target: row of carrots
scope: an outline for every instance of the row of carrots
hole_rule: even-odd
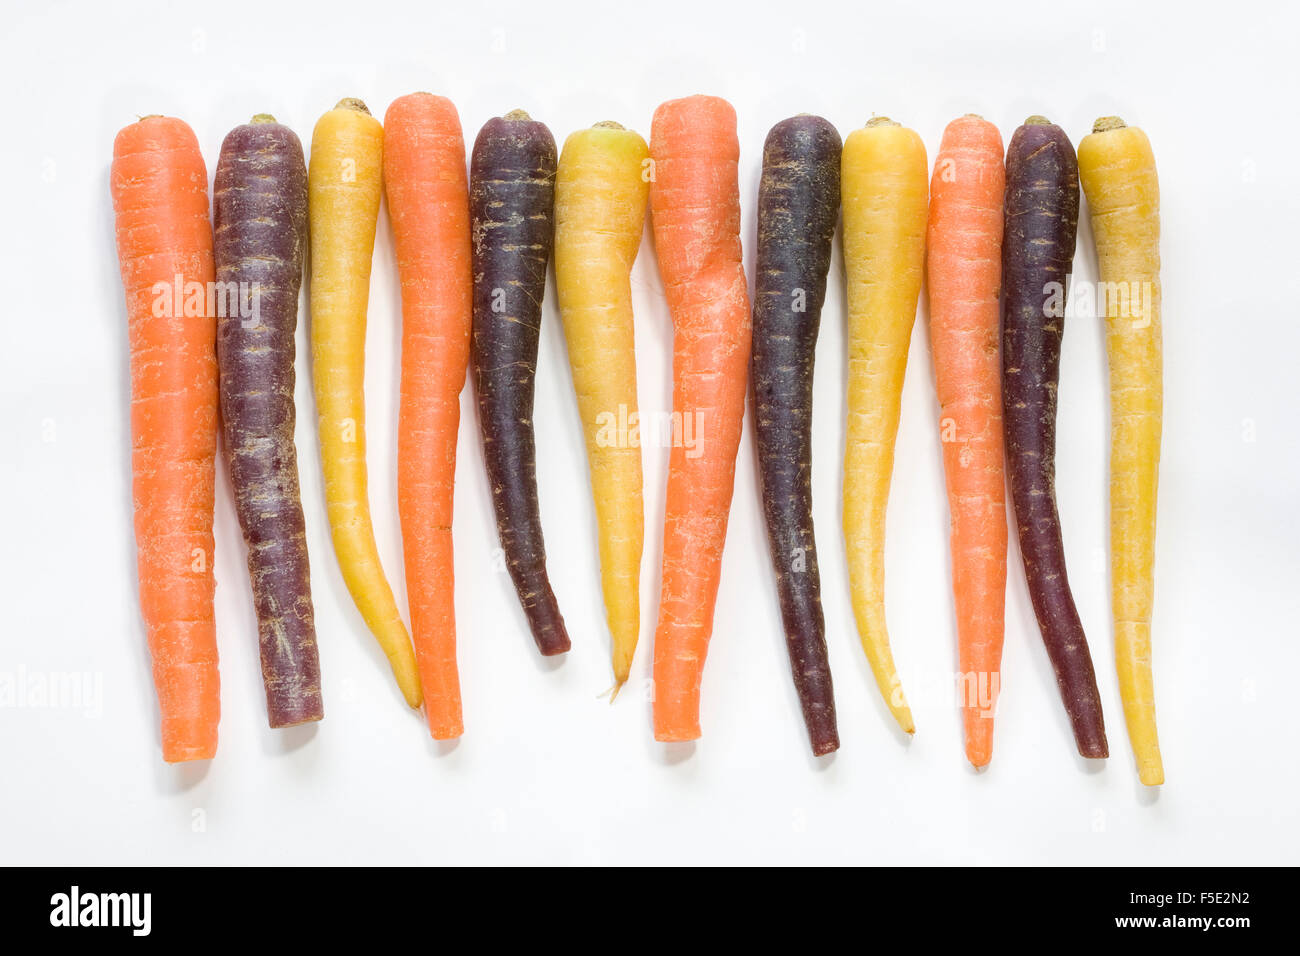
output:
[[[220,149],[210,221],[206,169],[193,132],[180,119],[147,116],[117,135],[111,176],[130,329],[132,456],[139,580],[168,762],[214,756],[219,702],[211,553],[218,430],[247,547],[271,727],[291,726],[324,716],[294,439],[294,343],[300,287],[309,246],[312,367],[329,524],[343,579],[412,707],[424,706],[433,738],[457,738],[463,730],[456,652],[451,524],[460,394],[468,373],[474,382],[487,473],[505,561],[540,653],[563,654],[571,644],[548,576],[537,495],[532,405],[544,287],[551,260],[592,480],[615,689],[627,680],[638,640],[644,528],[630,275],[649,206],[655,250],[673,325],[673,421],[694,428],[700,442],[674,441],[670,459],[654,669],[654,735],[660,741],[694,740],[746,399],[755,431],[763,504],[791,667],[814,754],[839,747],[811,513],[811,410],[814,355],[835,230],[841,221],[847,292],[849,392],[843,492],[843,526],[856,627],[882,695],[903,731],[915,729],[888,642],[883,596],[885,520],[903,377],[924,275],[951,520],[951,551],[967,758],[978,768],[989,763],[1003,647],[1008,480],[1030,595],[1080,754],[1097,759],[1109,755],[1094,667],[1066,573],[1054,488],[1056,385],[1082,187],[1091,211],[1102,286],[1146,291],[1106,300],[1112,403],[1111,532],[1116,664],[1130,738],[1143,784],[1162,783],[1149,657],[1161,396],[1158,181],[1147,136],[1115,118],[1101,118],[1076,151],[1062,129],[1036,116],[1016,130],[1005,153],[997,127],[971,114],[948,125],[932,171],[917,133],[878,117],[843,140],[828,121],[805,113],[775,125],[764,144],[752,306],[741,252],[736,113],[724,99],[698,95],[660,105],[648,141],[610,121],[572,134],[559,152],[548,128],[519,110],[487,122],[467,164],[458,112],[448,99],[420,92],[394,101],[381,124],[359,100],[344,99],[316,124],[308,164],[296,134],[264,114],[231,132]],[[381,194],[386,195],[403,298],[397,495],[411,624],[409,633],[377,555],[367,492],[363,379],[367,297]]]

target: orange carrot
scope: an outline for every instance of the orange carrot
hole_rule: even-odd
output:
[[[472,283],[466,158],[458,114],[450,100],[424,92],[394,100],[384,119],[384,179],[402,290],[403,327],[398,449],[398,507],[401,522],[412,633],[431,735],[438,740],[459,737],[463,730],[456,652],[453,572],[452,513],[460,393],[466,379],[472,308]]]
[[[151,115],[123,129],[115,139],[110,185],[116,217],[116,239],[129,325],[133,491],[140,605],[147,630],[160,711],[163,758],[170,762],[212,758],[215,754],[219,713],[219,683],[214,613],[213,524],[218,395],[215,310],[208,307],[215,279],[206,169],[193,131],[179,119]]]
[[[699,696],[703,666],[711,633],[745,402],[751,334],[750,306],[741,255],[736,114],[730,103],[716,97],[694,96],[661,104],[653,116],[650,147],[653,169],[650,196],[654,241],[674,327],[673,390],[674,443],[671,452],[666,506],[661,599],[654,654],[654,723],[656,740],[677,741],[699,738]]]
[[[931,182],[927,245],[927,274],[931,337],[950,515],[950,542],[958,637],[958,672],[967,759],[978,768],[991,760],[994,709],[1000,685],[1000,664],[1003,646],[1007,548],[1007,530],[999,348],[1002,212],[1005,175],[1001,137],[995,125],[970,114],[950,123],[944,133]]]

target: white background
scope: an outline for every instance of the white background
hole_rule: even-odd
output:
[[[383,4],[314,4],[6,3],[2,71],[6,102],[0,254],[7,289],[0,381],[4,548],[0,553],[0,675],[89,672],[103,683],[98,716],[12,699],[0,712],[0,861],[10,863],[305,862],[1297,863],[1297,541],[1297,139],[1294,110],[1298,15],[1245,1],[1209,18],[1182,4],[1162,13],[1136,2],[1078,4],[779,4]],[[457,605],[466,733],[458,745],[436,745],[400,699],[388,668],[344,590],[327,535],[303,322],[299,329],[298,441],[328,717],[318,728],[268,731],[243,547],[223,469],[218,483],[216,576],[223,707],[218,757],[207,766],[164,766],[136,594],[128,467],[126,331],[107,180],[114,133],[142,113],[176,114],[195,128],[211,171],[226,131],[267,110],[309,139],[316,118],[343,96],[361,96],[380,117],[394,97],[423,88],[453,98],[469,144],[487,118],[523,106],[562,137],[597,120],[616,119],[645,133],[659,101],[700,91],[728,97],[738,109],[746,260],[751,271],[761,142],[771,124],[798,111],[820,112],[845,133],[880,112],[917,129],[933,158],[945,123],[970,110],[996,121],[1006,140],[1029,113],[1046,113],[1078,142],[1097,115],[1118,114],[1149,132],[1162,182],[1166,394],[1155,613],[1155,678],[1167,782],[1158,793],[1138,786],[1113,674],[1107,588],[1107,392],[1101,325],[1084,317],[1067,326],[1060,391],[1058,486],[1071,578],[1097,666],[1113,756],[1095,767],[1077,758],[1011,545],[1002,697],[992,768],[977,775],[966,764],[948,683],[955,657],[944,494],[925,310],[921,308],[908,369],[889,522],[887,606],[896,659],[916,717],[916,739],[902,740],[880,701],[853,628],[838,524],[845,386],[842,263],[837,250],[817,354],[814,481],[827,626],[843,747],[832,759],[811,759],[791,682],[756,493],[751,433],[745,430],[703,699],[703,740],[670,748],[652,742],[645,688],[652,653],[666,452],[647,447],[643,638],[630,685],[614,706],[598,696],[611,683],[586,466],[553,290],[548,288],[536,394],[540,497],[553,581],[574,645],[560,663],[538,658],[508,578],[492,559],[497,546],[469,390],[464,391],[455,520]],[[405,608],[394,488],[399,309],[388,224],[381,218],[371,297],[366,380],[374,519],[384,564]],[[648,231],[634,275],[641,409],[653,413],[670,403],[670,330]],[[1075,278],[1093,280],[1096,261],[1084,215]]]

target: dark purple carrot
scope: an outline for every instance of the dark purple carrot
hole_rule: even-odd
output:
[[[539,650],[548,656],[568,651],[571,643],[548,578],[537,491],[533,418],[534,384],[545,282],[553,244],[553,213],[557,152],[553,137],[546,125],[532,120],[521,110],[488,121],[479,133],[472,152],[470,172],[470,206],[472,226],[473,308],[471,365],[475,381],[484,456],[505,561]]]
[[[840,201],[840,136],[830,123],[817,116],[799,115],[776,124],[765,141],[758,207],[758,238],[750,378],[763,506],[793,678],[814,754],[823,755],[838,750],[839,741],[827,649],[811,505],[811,416],[814,358]]]
[[[1061,128],[1036,115],[1015,131],[1007,152],[1003,261],[1003,396],[1005,444],[1021,552],[1032,603],[1081,756],[1096,758],[1109,756],[1102,712],[1091,656],[1067,578],[1054,481],[1058,378],[1065,306],[1075,247],[1079,204],[1078,166],[1074,150]]]
[[[222,146],[215,175],[214,204],[216,278],[219,284],[217,351],[225,452],[245,542],[259,632],[260,654],[271,728],[286,727],[323,718],[319,667],[294,437],[295,334],[307,236],[307,174],[301,142],[291,130],[264,114],[230,132]]]

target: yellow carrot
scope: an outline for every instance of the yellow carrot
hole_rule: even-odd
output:
[[[422,704],[422,692],[413,648],[380,562],[371,522],[367,487],[363,383],[365,333],[371,264],[382,186],[382,127],[359,100],[345,99],[320,119],[314,130],[309,168],[309,203],[311,278],[310,294],[313,371],[328,515],[336,554],[346,584],[365,621],[386,654],[406,701],[414,708]]]
[[[860,639],[884,699],[901,728],[911,734],[915,727],[892,657],[884,614],[884,533],[903,380],[923,273],[928,191],[928,171],[925,148],[918,134],[884,118],[877,118],[848,136],[842,154],[843,247],[847,279],[848,342],[849,358],[848,413],[843,489],[843,521],[853,607]]]
[[[1112,426],[1110,467],[1112,595],[1117,672],[1128,731],[1142,784],[1153,786],[1163,783],[1164,777],[1156,727],[1151,659],[1151,628],[1158,469],[1162,422],[1162,363],[1160,314],[1159,193],[1156,167],[1147,135],[1115,117],[1100,118],[1078,147],[1079,172],[1090,212],[1106,312]]]
[[[649,148],[640,134],[607,121],[568,136],[559,159],[555,203],[555,263],[558,299],[587,450],[591,484],[596,509],[604,602],[612,641],[612,660],[616,691],[627,680],[639,633],[639,583],[644,534],[641,451],[635,430],[638,419],[630,274],[642,236],[649,182],[644,170]]]

